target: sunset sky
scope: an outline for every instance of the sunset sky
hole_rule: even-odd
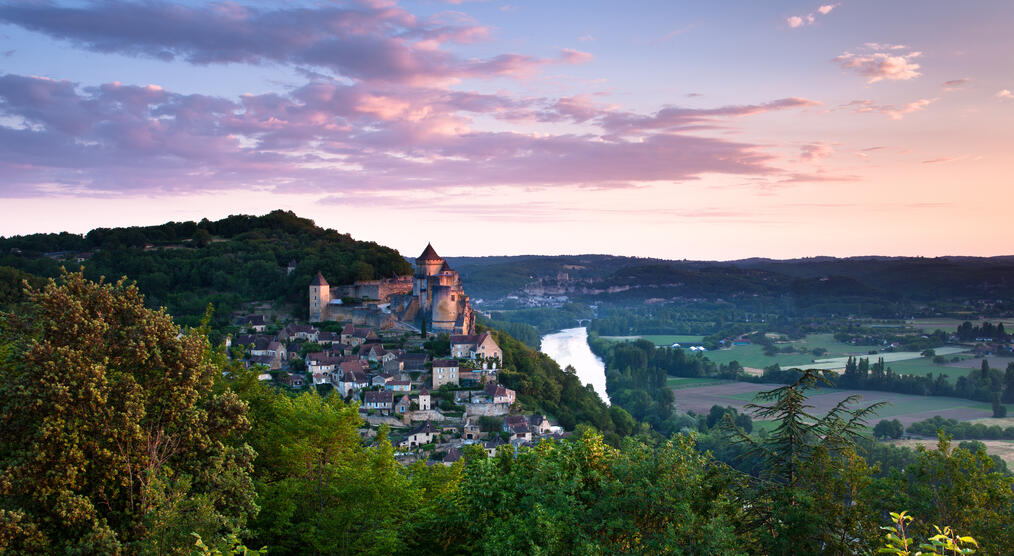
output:
[[[429,240],[442,255],[601,253],[695,259],[837,255],[1014,255],[1011,225],[1014,172],[1014,1],[707,2],[465,1],[377,2],[7,2],[0,9],[0,235],[140,225],[287,209],[360,239],[378,241],[413,257]]]

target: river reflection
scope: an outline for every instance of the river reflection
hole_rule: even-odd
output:
[[[582,327],[568,329],[542,336],[541,351],[551,357],[564,369],[568,364],[573,367],[582,384],[591,384],[598,395],[608,404],[609,400],[606,389],[605,369],[602,360],[592,353],[587,343],[587,328]]]

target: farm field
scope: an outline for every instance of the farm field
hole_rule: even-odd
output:
[[[728,383],[734,381],[713,378],[693,377],[669,377],[666,384],[671,388],[675,389],[690,388],[696,388],[701,386]]]
[[[603,336],[600,338],[616,341],[630,341],[638,339],[645,339],[659,346],[670,347],[673,343],[686,344],[698,344],[703,340],[704,336],[700,335],[635,335],[633,336]]]
[[[905,425],[939,415],[943,417],[966,421],[991,417],[992,413],[990,404],[958,398],[919,396],[873,391],[826,389],[812,391],[808,401],[813,407],[810,412],[816,415],[827,412],[842,400],[851,395],[856,394],[862,395],[861,406],[882,401],[890,403],[878,411],[879,418],[898,419]],[[676,407],[682,411],[692,411],[696,413],[707,413],[713,405],[731,406],[740,410],[751,401],[758,392],[773,389],[779,385],[729,381],[724,383],[681,388],[673,390]]]
[[[960,325],[966,320],[959,319],[943,319],[928,318],[924,319],[915,319],[906,321],[907,325],[921,329],[925,332],[930,333],[938,329],[951,333],[955,332]],[[975,326],[981,326],[983,322],[990,322],[995,325],[1002,322],[1005,328],[1009,328],[1014,325],[1014,320],[1008,319],[970,319],[966,321],[971,323]]]
[[[944,365],[934,365],[931,360],[922,357],[920,352],[887,352],[870,354],[871,347],[840,343],[830,334],[812,334],[803,339],[776,345],[781,346],[791,345],[798,350],[802,348],[808,351],[820,348],[827,350],[822,356],[815,356],[811,353],[780,353],[770,356],[764,354],[763,347],[759,345],[739,345],[728,348],[706,352],[705,357],[719,364],[727,364],[732,361],[738,361],[743,367],[763,368],[777,363],[783,368],[802,367],[826,370],[842,369],[849,356],[867,357],[874,361],[882,356],[896,372],[922,374],[929,372],[943,372],[953,378],[964,375],[967,371],[956,370]],[[936,354],[950,357],[964,353],[968,349],[958,346],[949,346],[936,349]],[[909,361],[917,362],[909,365],[898,365]]]

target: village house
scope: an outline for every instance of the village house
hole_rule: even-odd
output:
[[[445,384],[452,384],[456,386],[460,383],[458,373],[459,369],[459,365],[457,361],[452,359],[441,359],[433,361],[432,374],[432,387],[436,389]]]
[[[385,389],[395,392],[409,392],[411,389],[411,381],[407,380],[391,380],[386,383]]]
[[[381,368],[384,372],[393,373],[398,373],[404,371],[404,367],[403,363],[400,359],[397,358],[384,362]]]
[[[406,353],[398,357],[398,359],[403,365],[402,371],[421,371],[425,369],[425,364],[429,362],[429,355],[425,353]]]
[[[490,440],[483,442],[483,447],[486,451],[488,456],[491,457],[497,456],[496,455],[497,450],[502,446],[507,445],[507,442],[502,439],[499,435],[494,435]]]
[[[280,339],[295,340],[299,339],[310,342],[317,342],[318,338],[319,332],[315,327],[309,325],[297,324],[290,324],[279,332]]]
[[[248,358],[251,365],[262,365],[272,370],[276,370],[281,368],[278,358],[268,355],[255,355]]]
[[[267,324],[263,315],[249,315],[240,318],[237,324],[242,327],[251,328],[256,332],[264,332],[266,328]]]
[[[491,383],[486,385],[484,391],[489,398],[491,403],[498,404],[506,404],[510,405],[514,403],[515,399],[515,391],[498,384]]]
[[[358,370],[343,372],[336,386],[336,390],[343,396],[347,396],[349,392],[362,390],[368,387],[369,382],[364,371]]]
[[[395,360],[397,358],[394,352],[386,350],[381,344],[377,343],[378,344],[371,344],[364,357],[362,352],[363,348],[360,351],[360,355],[369,361],[376,362],[382,365],[387,362]]]
[[[433,426],[431,422],[427,420],[422,424],[411,430],[408,434],[406,438],[401,444],[402,447],[413,448],[426,444],[432,443],[439,435],[437,429]]]
[[[552,426],[548,418],[544,415],[531,415],[529,418],[529,424],[533,433],[539,435],[545,435],[551,432]]]
[[[411,400],[409,396],[405,393],[400,399],[395,406],[394,411],[398,414],[404,414],[411,410]]]
[[[525,441],[530,441],[532,437],[531,431],[527,417],[523,415],[509,415],[504,420],[502,430],[509,433],[512,441],[518,440]]]
[[[344,360],[339,365],[339,375],[342,377],[354,372],[360,372],[365,373],[365,366],[363,362],[357,358],[353,360]]]
[[[341,334],[341,343],[354,346],[358,346],[371,340],[379,340],[379,338],[372,329],[363,327],[357,327],[351,324],[348,324],[343,327]]]
[[[466,421],[463,427],[462,437],[466,440],[478,440],[486,434],[481,431],[481,429],[478,424],[470,421]]]
[[[303,378],[301,375],[293,373],[282,373],[280,379],[282,383],[290,387],[290,388],[299,389],[303,388],[304,384]]]
[[[456,447],[452,447],[445,455],[442,459],[442,463],[447,466],[453,465],[456,462],[462,458],[462,452]]]
[[[490,363],[489,360],[502,361],[503,356],[502,351],[490,333],[487,331],[477,335],[451,335],[450,340],[451,356],[460,359],[466,358],[480,362],[485,369],[489,365],[496,369],[496,363]]]
[[[417,398],[417,406],[420,411],[431,411],[431,399],[430,392],[425,388],[423,388]]]
[[[366,391],[364,397],[364,407],[369,410],[377,410],[384,414],[390,413],[393,407],[393,393],[390,391],[383,390],[381,391]]]
[[[317,343],[324,345],[332,345],[336,343],[340,343],[340,334],[334,332],[326,331],[320,331],[318,334]]]

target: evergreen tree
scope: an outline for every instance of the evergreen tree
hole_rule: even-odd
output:
[[[1003,398],[1004,403],[1014,403],[1014,362],[1010,362],[1007,366],[1004,377]]]
[[[853,408],[859,396],[848,396],[822,417],[808,414],[807,393],[822,383],[831,385],[817,370],[804,370],[794,383],[757,394],[758,403],[745,406],[759,418],[776,421],[779,425],[765,438],[757,439],[736,428],[728,416],[724,422],[736,442],[746,448],[744,457],[758,457],[763,465],[762,482],[755,482],[742,495],[752,518],[747,525],[758,533],[762,553],[806,554],[824,551],[851,553],[875,536],[874,515],[863,502],[859,492],[870,484],[872,472],[856,451],[857,442],[861,437],[866,421],[883,403],[874,404],[863,408]],[[821,518],[815,519],[814,514],[820,512]]]

